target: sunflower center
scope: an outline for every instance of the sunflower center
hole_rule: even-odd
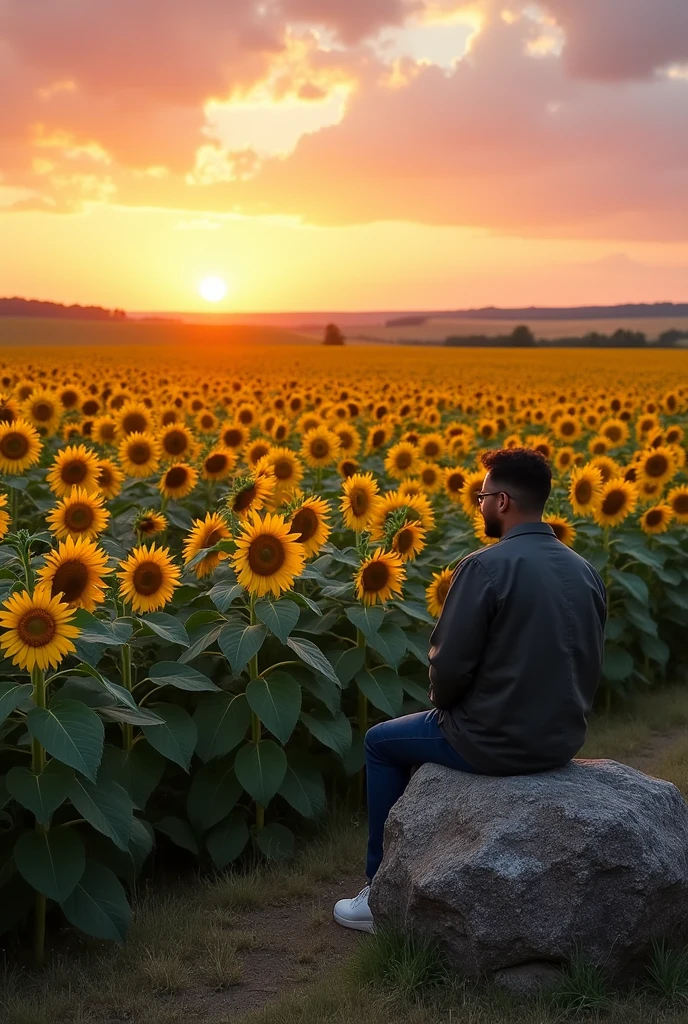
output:
[[[354,488],[350,494],[350,501],[352,509],[355,515],[360,516],[364,515],[368,510],[370,505],[369,496],[365,490],[361,488]]]
[[[379,561],[374,561],[364,568],[361,576],[362,588],[366,593],[378,592],[386,587],[390,578],[390,571],[388,566],[385,562]]]
[[[139,533],[144,534],[148,534],[156,532],[156,521],[150,517],[141,520],[139,523],[137,528]]]
[[[427,442],[424,448],[424,452],[427,457],[432,458],[436,457],[439,453],[439,446],[437,442],[431,441],[433,442]]]
[[[688,493],[678,493],[673,500],[673,510],[678,515],[684,515],[688,514]]]
[[[75,460],[65,464],[62,469],[61,476],[64,483],[75,485],[81,483],[87,475],[88,471],[87,465],[83,461]]]
[[[61,401],[65,408],[71,408],[75,406],[78,400],[78,396],[76,392],[72,390],[66,390],[62,392]]]
[[[592,497],[592,485],[589,481],[584,479],[577,483],[575,489],[575,495],[577,503],[581,505],[587,505],[590,501]]]
[[[400,554],[405,554],[412,548],[414,539],[414,534],[411,528],[405,527],[398,532],[395,539],[395,546]]]
[[[396,460],[396,464],[397,468],[402,470],[407,469],[411,465],[412,461],[412,456],[410,452],[406,451],[402,451],[397,455]]]
[[[174,489],[179,488],[185,485],[188,480],[188,472],[184,467],[180,466],[170,468],[166,475],[166,487]]]
[[[51,643],[57,631],[56,623],[52,615],[45,609],[33,608],[23,615],[17,626],[17,631],[22,642],[28,646],[35,647],[41,647]]]
[[[104,422],[99,429],[99,434],[102,441],[108,442],[113,440],[115,436],[115,427],[113,422]]]
[[[52,596],[62,593],[62,600],[67,603],[72,603],[81,597],[84,592],[89,581],[89,571],[87,567],[81,560],[74,560],[63,562],[56,571],[52,583]]]
[[[137,432],[142,432],[146,430],[148,424],[147,419],[144,415],[138,412],[131,412],[124,416],[122,423],[122,429],[125,434]]]
[[[299,543],[304,543],[311,539],[317,531],[318,527],[318,518],[315,512],[309,507],[303,507],[296,512],[291,523],[290,532],[300,534]]]
[[[90,505],[80,503],[76,503],[66,508],[64,514],[64,520],[66,528],[75,532],[82,532],[89,529],[92,525],[94,520],[93,510]]]
[[[178,430],[174,430],[169,432],[165,435],[164,444],[165,451],[171,455],[180,455],[187,449],[188,440],[183,431]]]
[[[660,477],[668,471],[668,461],[662,453],[658,453],[651,456],[646,460],[644,469],[646,474],[651,477]]]
[[[276,440],[283,440],[286,436],[286,427],[281,424],[276,429],[274,433]]]
[[[375,430],[372,436],[372,444],[374,447],[378,447],[384,443],[385,439],[385,432],[382,430]]]
[[[151,457],[151,450],[149,445],[144,442],[135,442],[129,446],[127,454],[130,461],[136,465],[144,465]]]
[[[266,455],[269,451],[269,446],[263,443],[257,444],[253,447],[251,455],[253,461],[258,462],[260,458]]]
[[[611,426],[606,428],[605,434],[608,439],[613,442],[618,442],[621,438],[621,430],[616,426]]]
[[[437,474],[434,468],[428,467],[423,470],[421,477],[423,482],[427,485],[431,485],[435,483],[437,478]]]
[[[239,414],[238,418],[239,422],[245,425],[250,425],[253,421],[253,413],[249,410],[242,410]]]
[[[646,522],[647,526],[652,527],[656,526],[662,523],[664,516],[664,514],[661,509],[650,509],[646,515]]]
[[[338,431],[338,436],[340,440],[342,447],[345,451],[352,447],[353,443],[353,436],[347,431]]]
[[[234,512],[241,512],[250,507],[256,496],[256,486],[254,484],[238,493],[235,498],[233,508]]]
[[[323,458],[327,456],[329,452],[329,446],[326,440],[321,438],[316,438],[311,443],[310,447],[311,455],[316,458]]]
[[[223,471],[227,465],[227,460],[226,456],[220,453],[216,453],[208,458],[205,465],[207,473],[218,473]]]
[[[7,458],[17,460],[21,459],[26,455],[29,450],[29,440],[24,434],[17,432],[9,432],[0,441],[0,452]]]
[[[566,436],[570,436],[575,433],[575,424],[571,421],[563,421],[560,428],[562,435]]]
[[[291,478],[293,474],[293,466],[289,459],[285,458],[281,458],[276,460],[273,465],[274,474],[277,479],[283,480],[287,480]]]
[[[100,487],[107,487],[111,486],[112,482],[112,474],[109,468],[105,467],[101,467],[98,474],[98,483]]]
[[[219,527],[214,528],[206,538],[203,547],[212,547],[225,537],[226,533]]]
[[[84,402],[82,406],[82,410],[85,416],[94,416],[99,410],[99,402],[93,399],[89,399]]]
[[[444,605],[450,584],[450,579],[443,579],[438,583],[436,590],[436,598],[438,603],[442,606]]]
[[[143,561],[136,569],[133,575],[133,584],[136,591],[139,595],[149,596],[156,593],[159,589],[163,582],[163,576],[161,568],[156,562],[148,561]]]
[[[447,479],[447,488],[454,493],[459,492],[465,481],[463,475],[459,473],[453,473]]]
[[[54,410],[52,405],[46,402],[37,402],[33,408],[33,412],[34,418],[40,422],[49,422],[53,415]]]
[[[612,489],[605,497],[601,506],[603,514],[610,516],[616,515],[626,506],[626,495],[624,491],[619,489]]]
[[[201,419],[201,425],[203,429],[210,429],[214,424],[214,417],[209,414],[204,414]]]
[[[263,534],[256,537],[251,543],[248,550],[248,560],[251,570],[258,575],[267,576],[275,574],[283,565],[285,558],[285,552],[284,547],[279,538],[268,534]]]
[[[223,438],[224,442],[228,447],[234,448],[239,446],[244,438],[242,434],[237,428],[230,428],[224,432]]]

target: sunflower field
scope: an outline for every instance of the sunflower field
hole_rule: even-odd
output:
[[[250,856],[288,858],[307,821],[319,819],[333,799],[362,802],[363,735],[379,719],[427,708],[427,646],[455,565],[466,553],[487,542],[475,498],[484,477],[480,456],[491,447],[538,448],[553,466],[554,486],[546,517],[560,539],[593,563],[607,581],[610,611],[600,705],[620,705],[634,690],[684,678],[688,649],[688,478],[684,435],[688,397],[685,352],[533,352],[367,348],[262,347],[210,353],[199,346],[199,356],[169,349],[7,350],[0,354],[0,711],[0,930],[32,930],[36,958],[43,957],[46,930],[66,921],[89,935],[123,941],[131,917],[127,893],[157,844],[177,846],[218,872]]]

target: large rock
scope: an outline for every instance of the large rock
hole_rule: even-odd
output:
[[[494,777],[466,774],[431,764],[418,769],[385,826],[384,859],[371,887],[370,904],[377,924],[398,924],[438,941],[459,973],[472,977],[487,976],[512,988],[510,978],[546,976],[548,965],[565,966],[576,948],[617,982],[627,981],[648,963],[653,939],[688,944],[688,806],[675,786],[610,760],[575,760],[558,770],[525,776]],[[525,972],[509,971],[526,964]]]

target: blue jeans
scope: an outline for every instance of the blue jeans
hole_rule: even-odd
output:
[[[403,793],[409,781],[412,768],[429,762],[465,772],[476,772],[447,741],[438,727],[438,711],[432,710],[385,721],[369,729],[365,737],[369,834],[366,874],[369,880],[373,878],[382,860],[384,826],[391,808]]]

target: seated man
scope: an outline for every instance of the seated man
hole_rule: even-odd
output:
[[[387,721],[370,728],[365,738],[369,826],[367,865],[368,884],[356,898],[339,900],[334,909],[334,919],[343,926],[364,931],[373,931],[372,914],[368,906],[369,885],[382,859],[384,824],[391,808],[407,786],[412,768],[428,761],[466,772],[493,775],[529,774],[561,767],[579,751],[585,739],[587,719],[600,678],[606,616],[606,593],[603,581],[591,564],[560,542],[541,516],[551,488],[551,470],[539,452],[523,449],[488,451],[482,461],[487,471],[478,500],[487,536],[501,541],[469,554],[456,566],[441,614],[430,639],[429,696],[436,709]]]

